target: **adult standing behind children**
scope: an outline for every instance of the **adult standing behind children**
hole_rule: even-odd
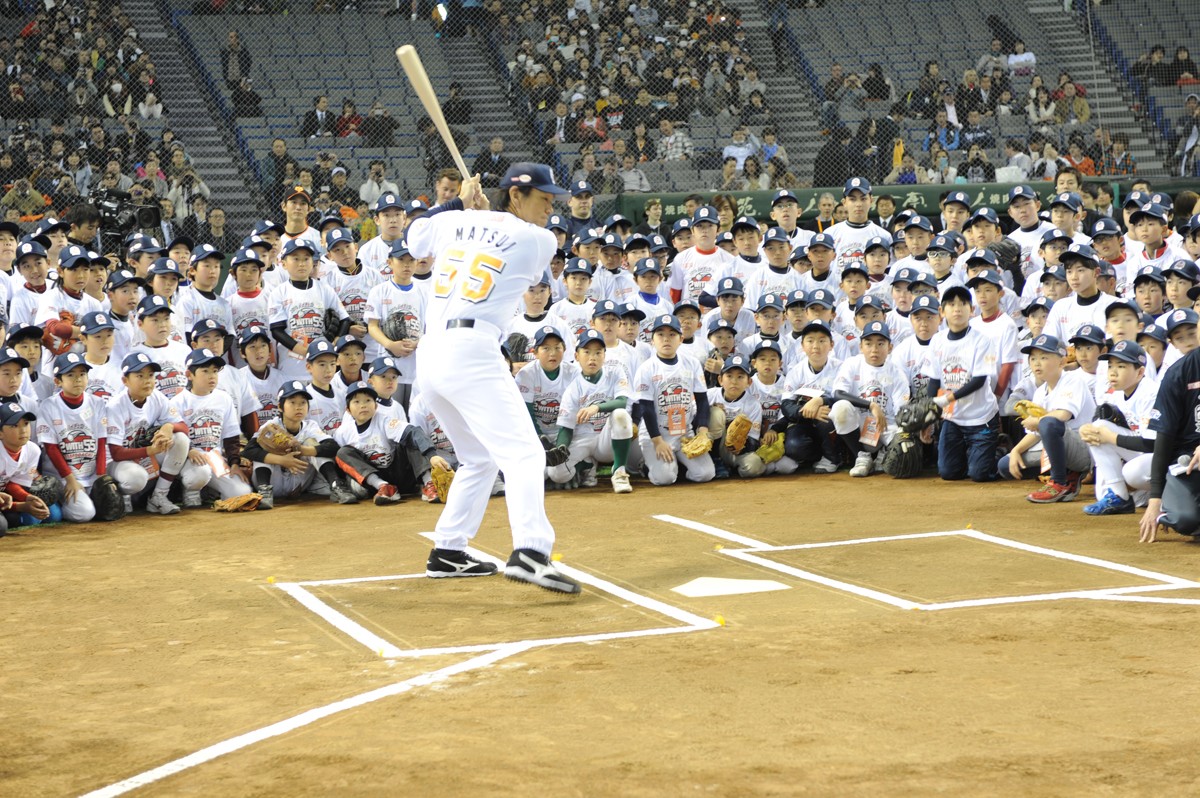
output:
[[[435,546],[426,565],[429,576],[485,576],[495,572],[495,566],[475,559],[465,552],[468,541],[477,533],[498,470],[503,472],[514,550],[505,567],[505,577],[565,593],[578,593],[581,586],[559,572],[550,559],[555,533],[543,509],[545,453],[527,417],[528,413],[499,347],[502,331],[510,321],[525,290],[540,280],[558,245],[553,233],[545,229],[555,198],[568,192],[556,186],[548,166],[517,162],[502,176],[495,209],[489,212],[475,176],[463,185],[463,207],[481,207],[480,211],[452,211],[414,221],[405,238],[414,257],[435,257],[432,293],[427,307],[426,332],[417,353],[418,382],[424,399],[441,422],[461,465],[435,530]]]

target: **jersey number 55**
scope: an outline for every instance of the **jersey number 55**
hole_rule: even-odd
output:
[[[434,293],[437,298],[447,298],[456,292],[459,297],[469,302],[476,303],[486,300],[494,288],[494,275],[499,274],[505,267],[505,261],[490,255],[479,253],[470,256],[462,250],[449,249],[439,258],[436,269]]]

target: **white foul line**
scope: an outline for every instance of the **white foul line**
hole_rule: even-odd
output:
[[[828,541],[812,543],[775,546],[760,546],[753,548],[754,552],[766,552],[811,549],[848,546],[861,544],[930,538],[958,536],[963,534],[963,531],[949,531],[919,533],[877,537],[838,541]]]
[[[751,538],[702,523],[665,514],[651,516],[654,519],[684,527],[732,542],[756,548],[771,545]]]
[[[759,565],[805,580],[908,610],[921,608],[918,603],[879,591],[834,579],[763,558],[749,551],[735,550],[723,550],[722,553],[739,560]]]
[[[403,650],[372,632],[322,601],[303,587],[295,583],[276,583],[276,587],[289,595],[299,603],[345,634],[377,654],[389,658],[397,658],[403,655]]]
[[[464,672],[491,665],[498,661],[522,652],[524,647],[514,644],[481,655],[462,662],[316,708],[267,726],[215,744],[135,776],[86,794],[82,798],[113,798],[268,739],[285,734],[336,714],[445,680]]]

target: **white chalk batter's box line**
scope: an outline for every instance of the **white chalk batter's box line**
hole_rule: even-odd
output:
[[[773,545],[703,523],[668,515],[655,515],[654,519],[680,526],[738,544],[745,548],[721,548],[721,554],[800,579],[907,610],[933,611],[1070,599],[1078,599],[1188,605],[1200,605],[1200,599],[1152,597],[1135,594],[1195,588],[1200,588],[1199,582],[1110,561],[1029,544],[969,529],[907,534],[790,545]],[[955,537],[969,539],[1152,580],[1159,584],[1123,587],[1064,591],[941,602],[918,602],[778,562],[761,555],[776,552],[875,544],[906,540]]]

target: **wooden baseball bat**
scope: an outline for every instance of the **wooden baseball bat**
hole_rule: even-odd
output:
[[[396,50],[396,55],[410,82],[421,101],[426,112],[435,126],[464,180],[470,177],[470,173],[465,164],[443,114],[437,97],[416,49],[411,45],[403,45]]]

